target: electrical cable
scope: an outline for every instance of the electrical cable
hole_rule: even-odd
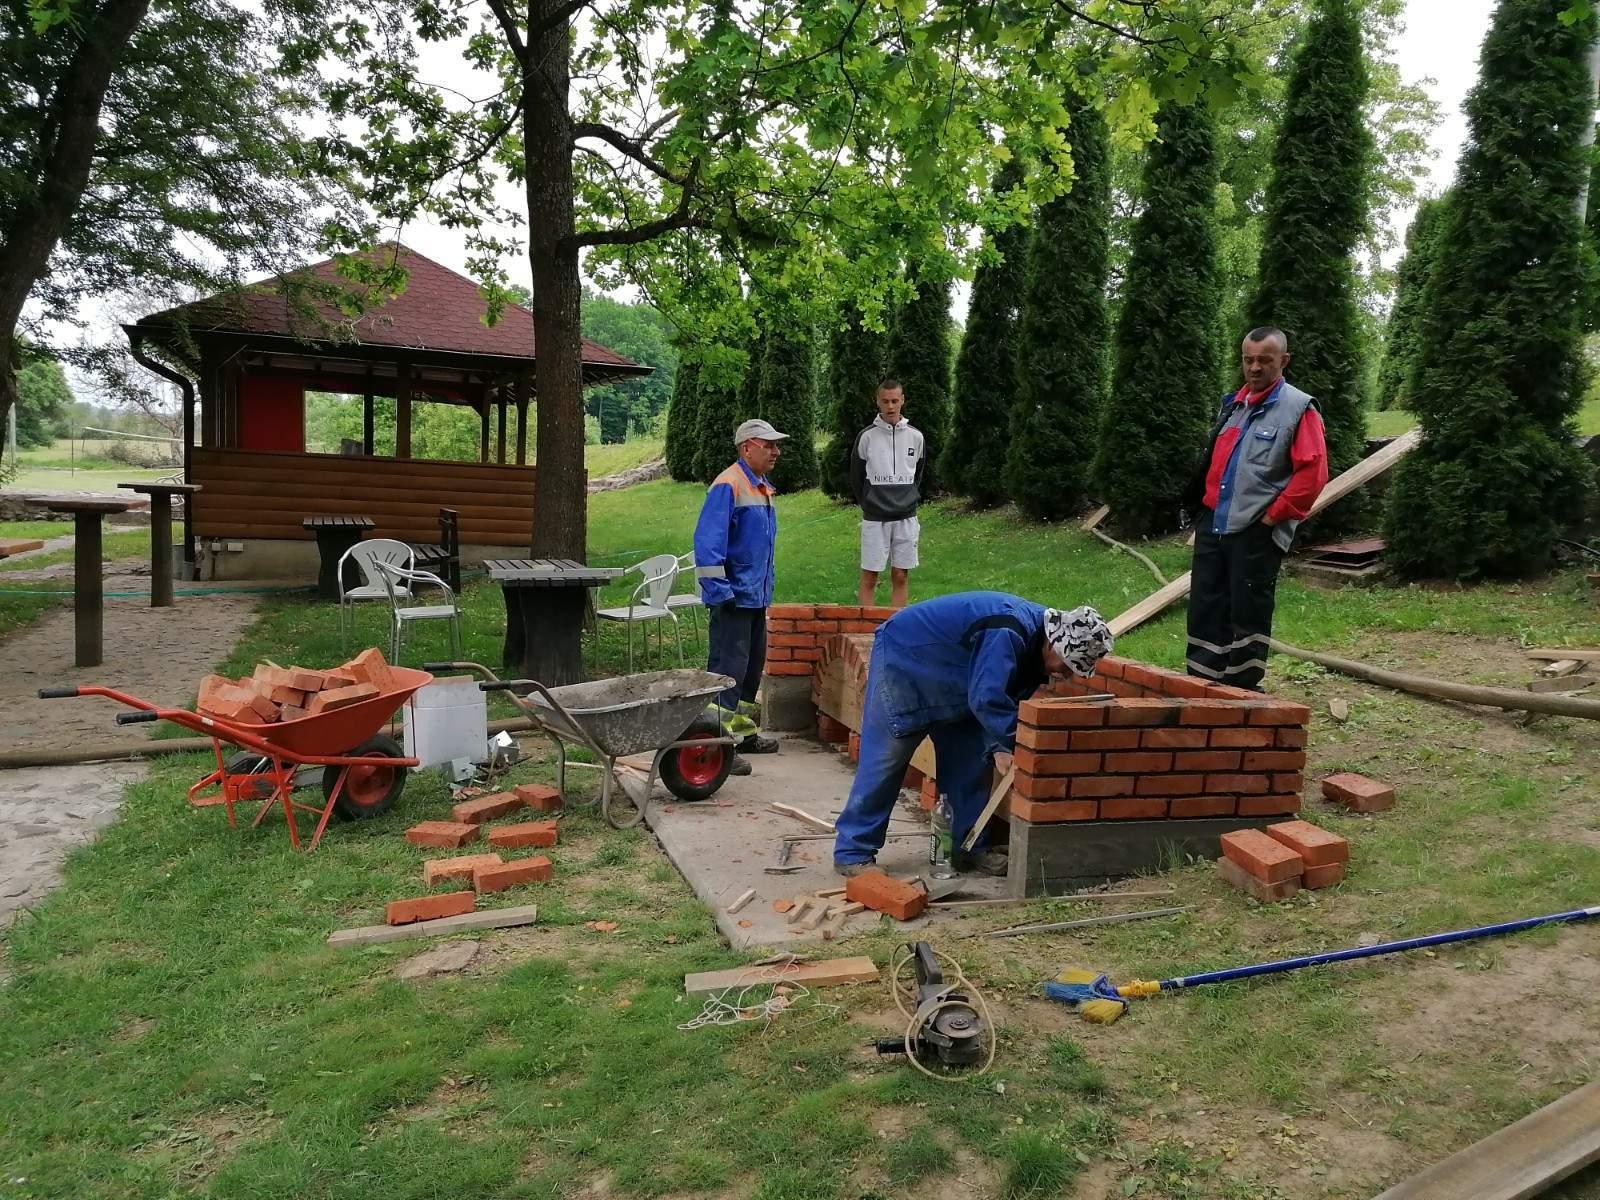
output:
[[[947,1008],[968,1007],[961,1002],[948,999],[941,1000],[919,1018],[919,1012],[906,1008],[899,985],[899,978],[902,968],[915,957],[915,949],[909,944],[903,944],[904,956],[892,962],[888,980],[891,997],[900,1013],[908,1019],[904,1040],[906,1055],[914,1067],[930,1078],[944,1082],[958,1082],[985,1074],[991,1067],[997,1052],[997,1036],[996,1027],[983,994],[968,978],[960,964],[948,954],[931,947],[932,952],[953,971],[953,981],[946,981],[949,987],[959,986],[976,1002],[988,1036],[988,1053],[978,1070],[960,1076],[937,1074],[917,1059],[913,1049],[922,1029],[931,1023],[938,1013]]]

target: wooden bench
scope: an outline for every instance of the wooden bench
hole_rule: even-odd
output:
[[[442,576],[451,590],[459,595],[461,589],[460,578],[460,544],[458,510],[442,507],[439,511],[440,542],[435,544],[412,544],[417,568],[434,570]]]

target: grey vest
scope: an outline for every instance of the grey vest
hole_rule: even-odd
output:
[[[1253,406],[1234,402],[1231,395],[1224,398],[1224,406],[1233,406],[1217,435],[1230,428],[1241,430],[1222,479],[1211,527],[1216,534],[1237,534],[1259,520],[1288,483],[1293,475],[1292,446],[1301,417],[1316,400],[1285,380],[1273,396]],[[1273,539],[1284,552],[1291,547],[1299,522],[1291,519],[1274,526]]]

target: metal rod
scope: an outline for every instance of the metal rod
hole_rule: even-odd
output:
[[[1184,905],[1137,912],[1114,914],[1063,922],[1013,927],[965,935],[970,938],[981,938],[1018,936],[1031,933],[1054,932],[1168,916],[1192,910],[1196,906]]]

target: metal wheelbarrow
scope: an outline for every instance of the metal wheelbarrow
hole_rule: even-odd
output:
[[[538,730],[556,742],[560,759],[559,787],[566,793],[567,742],[584,747],[598,758],[602,775],[600,805],[603,818],[615,829],[631,828],[641,822],[657,776],[680,801],[706,800],[724,784],[732,766],[734,740],[723,732],[720,720],[704,711],[710,699],[736,684],[732,678],[702,670],[678,669],[635,674],[550,689],[535,680],[500,680],[490,668],[471,662],[426,663],[428,672],[465,671],[478,675],[484,691],[506,691],[522,713],[533,720]],[[653,755],[648,773],[618,762],[620,758],[651,751]],[[618,784],[629,801],[626,812],[615,801]]]

